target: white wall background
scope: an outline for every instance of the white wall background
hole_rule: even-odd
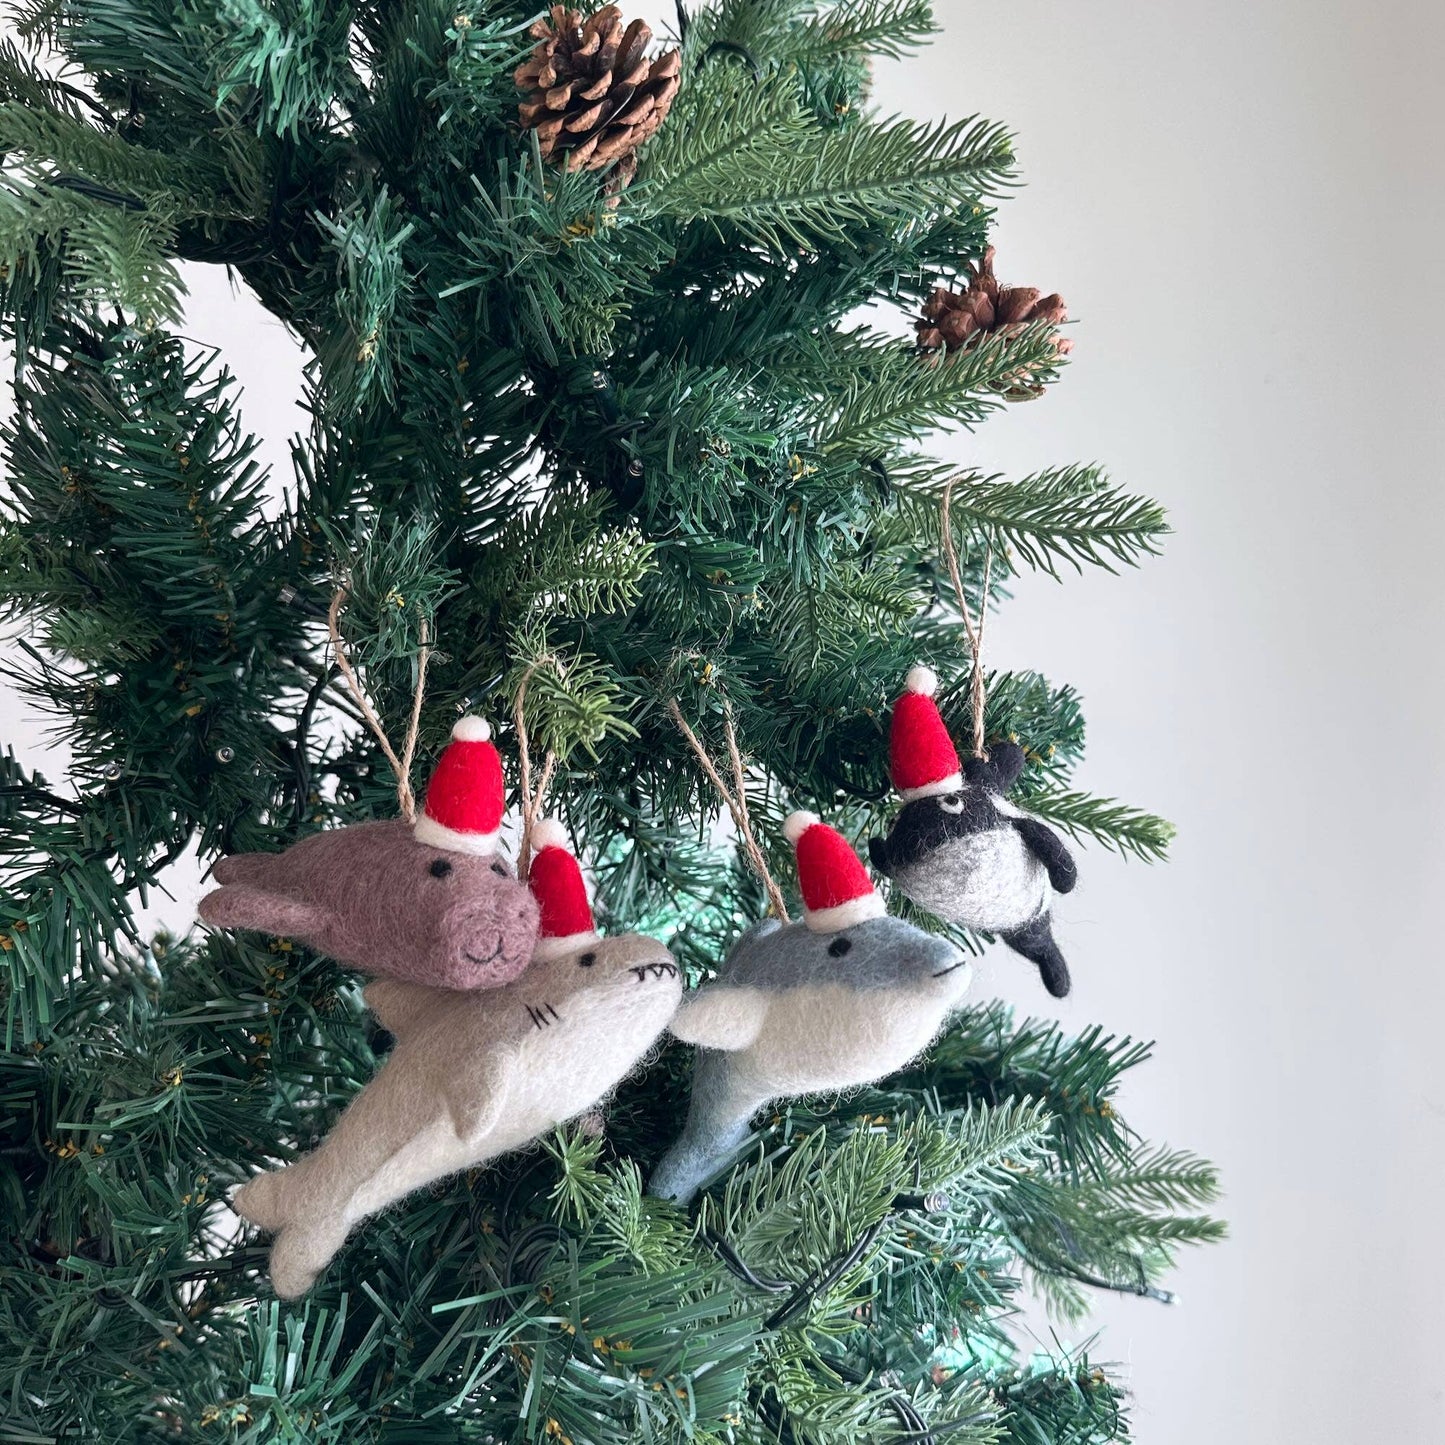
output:
[[[1185,1258],[1175,1309],[1125,1299],[1100,1306],[1101,1355],[1132,1367],[1139,1438],[1148,1444],[1430,1445],[1445,1438],[1445,1255],[1438,1232],[1445,1167],[1445,1080],[1438,1037],[1445,996],[1435,915],[1445,889],[1441,555],[1445,540],[1445,371],[1439,359],[1445,296],[1437,255],[1445,216],[1438,67],[1445,45],[1445,12],[1428,0],[1089,0],[1014,0],[1006,7],[942,0],[943,40],[918,60],[880,72],[883,105],[928,117],[977,110],[1014,128],[1028,189],[1002,208],[1000,276],[1062,291],[1076,319],[1074,360],[1061,386],[954,444],[950,455],[1010,473],[1064,459],[1105,459],[1121,482],[1162,498],[1177,530],[1163,557],[1126,576],[1027,584],[991,626],[993,657],[1080,685],[1091,730],[1084,785],[1157,809],[1181,828],[1171,865],[1153,869],[1092,854],[1064,925],[1077,985],[1061,1016],[1159,1040],[1157,1056],[1128,1086],[1125,1113],[1144,1134],[1201,1150],[1223,1166],[1232,1242]],[[1002,959],[987,979],[1036,1011],[1045,1000]]]
[[[1445,882],[1441,558],[1445,548],[1445,281],[1435,259],[1445,220],[1438,68],[1445,45],[1445,14],[1430,0],[1089,0],[1013,0],[1007,7],[937,0],[945,35],[920,59],[879,69],[882,105],[926,117],[982,112],[1015,128],[1028,188],[1005,206],[999,236],[1001,277],[1063,292],[1076,319],[1074,360],[1061,387],[948,445],[957,460],[1014,473],[1059,460],[1105,459],[1121,482],[1164,499],[1177,529],[1164,557],[1124,576],[1028,581],[990,629],[991,660],[1073,682],[1085,692],[1091,740],[1083,785],[1161,811],[1181,827],[1172,864],[1156,869],[1089,852],[1081,888],[1061,909],[1077,990],[1060,1008],[1007,956],[983,970],[982,987],[1035,1010],[1158,1040],[1157,1060],[1136,1073],[1123,1102],[1141,1132],[1211,1155],[1224,1169],[1232,1241],[1184,1259],[1176,1308],[1110,1298],[1099,1304],[1097,1357],[1126,1365],[1135,1390],[1136,1435],[1147,1445],[1432,1445],[1445,1437],[1445,1254],[1437,1232],[1445,1174],[1445,1088],[1438,1037],[1445,990],[1434,916]],[[195,276],[190,331],[223,352],[246,386],[248,420],[283,476],[300,360],[283,331],[214,276]],[[0,697],[0,734],[32,762],[42,757],[38,724],[13,698]],[[180,876],[170,917],[189,916],[195,879]]]

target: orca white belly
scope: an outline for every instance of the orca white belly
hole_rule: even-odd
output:
[[[953,839],[931,851],[923,859],[898,871],[897,882],[908,897],[941,918],[985,931],[1002,932],[1021,927],[1045,912],[1052,897],[1047,872],[1014,828],[1008,826]]]

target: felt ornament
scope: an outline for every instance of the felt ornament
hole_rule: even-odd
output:
[[[1073,860],[1061,839],[1046,825],[1009,802],[1005,794],[1024,770],[1024,750],[1012,742],[995,743],[986,756],[960,762],[935,701],[938,679],[933,670],[919,665],[908,673],[904,694],[895,705],[890,734],[890,769],[893,783],[904,804],[886,838],[869,839],[869,854],[874,867],[911,900],[949,922],[1000,935],[1005,943],[1038,966],[1045,988],[1057,998],[1069,993],[1069,969],[1052,936],[1051,917],[1053,894],[1070,892],[1078,878]]]
[[[500,761],[485,720],[469,716],[459,720],[439,760],[420,816],[356,824],[312,835],[278,854],[239,854],[220,860],[214,874],[221,887],[201,899],[200,916],[212,926],[253,929],[294,938],[363,973],[455,990],[497,987],[515,978],[531,960],[538,919],[536,900],[495,851],[504,803]]]
[[[544,961],[584,949],[599,940],[581,871],[569,847],[565,829],[555,820],[543,819],[530,831],[529,840],[532,853],[528,883],[539,903],[540,915],[534,959]]]
[[[746,1138],[753,1113],[776,1099],[855,1088],[896,1072],[929,1045],[969,987],[972,969],[957,946],[887,914],[864,866],[841,836],[809,812],[790,815],[784,833],[795,846],[804,906],[801,922],[761,921],[744,934],[722,965],[718,978],[688,995],[669,1028],[677,1038],[697,1045],[690,1109],[684,1131],[659,1164],[648,1185],[651,1193],[686,1203]]]
[[[535,836],[532,888],[538,893],[544,933],[534,962],[521,976],[499,988],[460,994],[391,979],[377,980],[365,989],[364,1000],[397,1041],[390,1055],[317,1149],[287,1167],[258,1175],[235,1193],[232,1206],[246,1219],[275,1235],[270,1262],[272,1285],[283,1299],[303,1295],[360,1221],[424,1186],[517,1149],[558,1124],[591,1111],[637,1064],[667,1027],[682,994],[679,970],[663,944],[637,934],[600,938],[593,925],[576,859],[562,844],[557,827],[544,824]]]

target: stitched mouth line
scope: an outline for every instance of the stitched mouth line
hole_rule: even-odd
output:
[[[934,973],[931,977],[935,978],[940,978],[948,975],[967,964],[970,960],[965,957],[955,964],[941,971]]]
[[[463,950],[464,957],[479,967],[484,967],[495,961],[502,955],[503,947],[500,941],[493,952],[487,958],[481,958],[467,950]]]
[[[632,966],[629,971],[641,982],[645,982],[648,974],[655,978],[669,977],[675,979],[678,975],[678,970],[675,965],[667,963]]]

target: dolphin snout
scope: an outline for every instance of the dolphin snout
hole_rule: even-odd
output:
[[[952,994],[966,991],[972,979],[971,956],[961,948],[943,939],[934,938],[935,947],[929,972],[932,980],[937,981]]]
[[[969,962],[969,955],[960,947],[948,939],[934,935],[928,935],[929,971],[933,977],[941,977],[953,972]]]

